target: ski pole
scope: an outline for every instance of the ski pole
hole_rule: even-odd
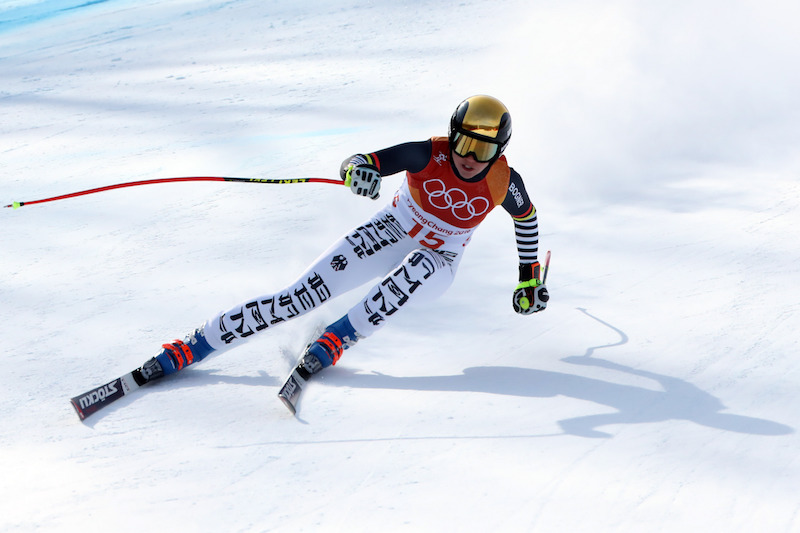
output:
[[[3,207],[16,209],[25,205],[30,205],[48,202],[101,192],[104,191],[136,186],[162,183],[196,181],[236,182],[249,183],[272,184],[315,183],[326,183],[340,185],[344,184],[343,180],[333,179],[307,177],[301,178],[279,179],[232,177],[171,177],[136,181],[116,184],[37,200],[24,202],[14,202]]]
[[[546,282],[549,266],[551,254],[551,250],[548,250],[546,254],[545,264],[544,267],[543,272],[543,276],[541,282],[542,285]]]

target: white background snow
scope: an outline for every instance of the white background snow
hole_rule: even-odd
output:
[[[515,133],[506,155],[526,181],[540,215],[541,250],[553,250],[548,310],[528,318],[514,315],[509,301],[517,279],[512,221],[498,209],[477,232],[451,290],[433,305],[410,311],[352,350],[308,389],[295,419],[274,396],[310,329],[340,316],[364,291],[355,291],[317,312],[141,391],[81,423],[67,400],[136,367],[219,311],[254,296],[282,288],[341,233],[359,224],[390,197],[402,177],[386,178],[384,198],[374,203],[332,185],[173,184],[132,188],[0,212],[0,449],[0,531],[29,532],[251,531],[800,532],[800,378],[799,351],[800,193],[800,4],[789,0],[677,1],[381,0],[355,2],[254,0],[142,1],[5,0],[0,10],[0,202],[27,201],[125,181],[177,176],[334,177],[345,156],[444,133],[456,103],[473,93],[493,93],[511,108]]]

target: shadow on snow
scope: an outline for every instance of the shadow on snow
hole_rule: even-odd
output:
[[[662,422],[672,420],[686,420],[706,427],[752,435],[775,436],[795,433],[793,428],[773,421],[723,412],[726,408],[719,399],[684,380],[619,364],[592,356],[596,350],[627,344],[628,338],[624,332],[579,308],[582,313],[616,332],[620,338],[618,342],[588,348],[583,355],[566,357],[561,361],[576,365],[602,368],[652,380],[661,387],[657,390],[605,381],[600,379],[567,373],[515,367],[488,366],[466,368],[460,375],[408,377],[394,377],[378,373],[360,374],[341,368],[328,370],[324,383],[330,386],[372,389],[450,392],[466,392],[534,398],[564,396],[614,408],[615,412],[575,417],[557,421],[564,434],[593,438],[609,438],[614,436],[598,429],[603,426]],[[229,376],[218,374],[213,370],[192,369],[153,385],[169,388],[194,387],[220,383],[255,386],[280,386],[279,380],[262,372],[257,376]],[[126,397],[102,413],[84,422],[91,427],[104,416],[136,399]]]
[[[740,433],[771,436],[791,434],[795,431],[786,425],[762,419],[720,412],[726,409],[720,400],[688,382],[672,377],[630,367],[593,357],[595,350],[625,345],[629,337],[621,330],[589,313],[586,309],[578,308],[580,312],[617,333],[621,340],[611,344],[589,347],[582,356],[573,356],[561,359],[570,364],[599,367],[653,380],[662,387],[659,391],[565,373],[514,367],[475,367],[464,369],[462,375],[421,377],[393,377],[375,373],[367,375],[357,374],[336,376],[335,385],[352,387],[428,391],[470,392],[538,398],[564,396],[611,407],[617,412],[565,419],[557,422],[565,434],[595,438],[607,438],[613,436],[597,428],[612,425],[662,422],[670,420],[685,420],[707,427]]]

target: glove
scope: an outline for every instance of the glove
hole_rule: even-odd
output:
[[[366,164],[351,164],[346,167],[343,178],[346,185],[350,187],[351,191],[355,194],[369,197],[374,200],[378,198],[382,179],[379,170],[374,165]]]
[[[520,264],[519,269],[519,277],[520,283],[516,288],[513,295],[513,308],[518,314],[528,315],[545,309],[549,299],[549,295],[546,286],[539,281],[540,268],[540,264],[536,262],[531,264]]]

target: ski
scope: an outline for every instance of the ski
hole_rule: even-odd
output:
[[[135,374],[142,374],[138,369],[117,378],[105,384],[90,390],[70,399],[71,403],[81,420],[85,420],[89,416],[119,399],[135,391],[141,386],[139,382],[145,383],[143,379],[137,380]]]
[[[297,360],[297,363],[284,382],[278,393],[278,397],[292,414],[296,415],[298,403],[302,392],[313,373],[304,363],[305,357],[313,341],[319,337],[325,329],[324,325],[320,324],[315,328],[313,332],[309,337],[301,354]],[[322,367],[318,367],[315,371],[319,371]]]
[[[288,376],[277,395],[292,414],[296,414],[298,402],[303,389],[307,383],[310,374],[299,364]]]

